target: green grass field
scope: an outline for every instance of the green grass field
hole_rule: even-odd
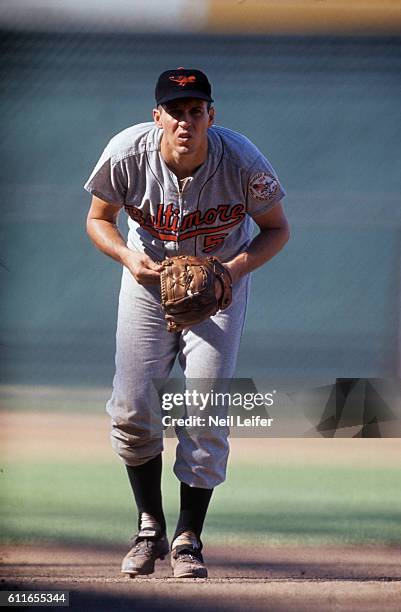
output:
[[[240,544],[245,542],[274,545],[361,544],[368,545],[401,545],[401,469],[375,468],[297,466],[243,465],[238,461],[230,466],[228,481],[215,490],[203,538],[210,542]],[[135,513],[125,471],[116,461],[92,463],[75,462],[72,458],[70,462],[12,463],[2,466],[1,537],[4,543],[21,543],[50,542],[107,545],[125,543],[135,530]],[[178,508],[178,483],[169,465],[165,465],[163,482],[163,492],[169,531],[173,530]]]

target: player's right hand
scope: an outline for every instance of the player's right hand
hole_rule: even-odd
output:
[[[144,253],[131,252],[124,258],[124,264],[129,270],[138,283],[143,285],[150,284],[160,284],[160,273],[163,267],[158,263],[154,262],[149,256]]]

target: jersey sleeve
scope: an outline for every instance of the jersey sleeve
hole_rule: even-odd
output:
[[[124,206],[127,190],[127,174],[124,160],[114,161],[109,142],[109,144],[103,152],[93,171],[84,186],[87,191],[105,201],[111,204],[116,203]]]
[[[250,216],[256,216],[266,212],[279,203],[286,193],[279,180],[275,171],[267,159],[261,154],[246,172],[246,199],[247,211]]]

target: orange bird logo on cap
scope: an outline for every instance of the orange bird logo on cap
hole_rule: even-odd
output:
[[[196,77],[194,75],[184,76],[186,75],[181,75],[179,76],[170,76],[169,79],[177,83],[181,87],[185,87],[187,84],[192,83],[196,81]]]

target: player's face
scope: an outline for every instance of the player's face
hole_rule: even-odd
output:
[[[164,143],[169,149],[181,154],[187,154],[194,153],[200,148],[204,146],[207,140],[207,129],[212,125],[214,117],[214,108],[207,109],[207,101],[194,98],[174,100],[153,111],[154,120],[157,126],[163,128],[163,139]]]

